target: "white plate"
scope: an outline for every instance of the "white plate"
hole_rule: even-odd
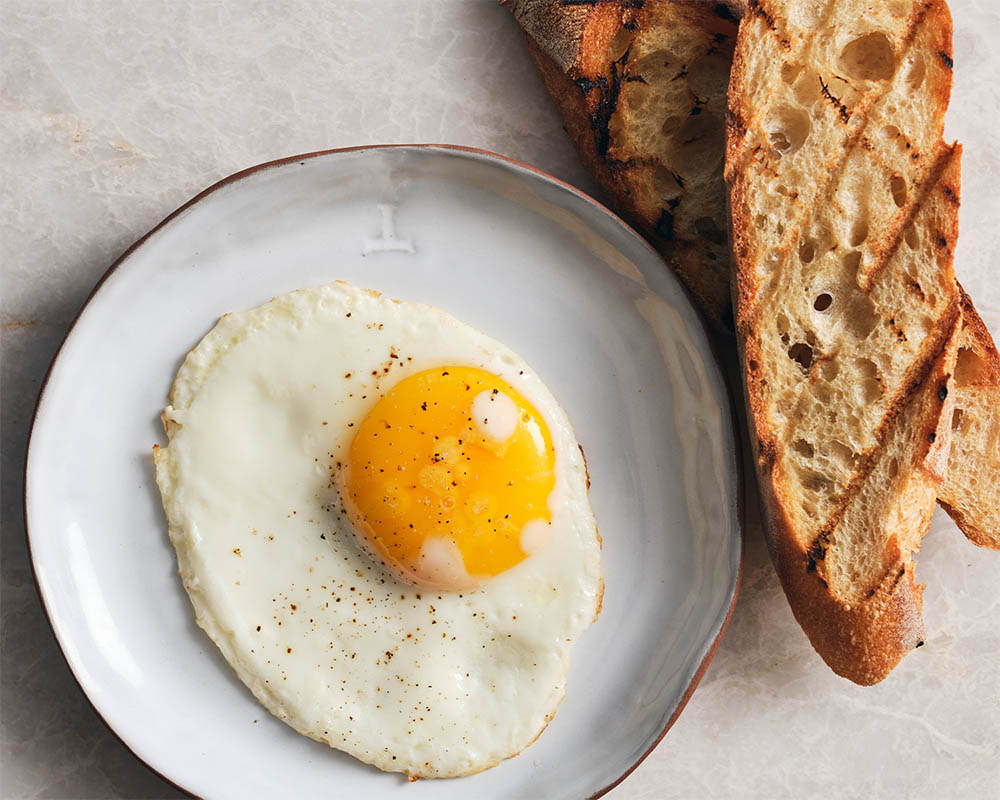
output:
[[[462,148],[402,146],[319,153],[248,170],[203,193],[143,239],[106,276],[78,319],[51,368],[32,431],[26,478],[26,514],[37,581],[56,636],[79,683],[100,714],[138,757],[187,791],[207,797],[579,798],[601,793],[627,774],[658,741],[685,703],[722,634],[736,596],[741,558],[738,467],[729,400],[702,326],[676,280],[652,250],[610,212],[577,191],[523,165]],[[336,279],[438,306],[511,347],[531,364],[567,411],[588,457],[593,507],[602,533],[606,593],[601,617],[575,646],[565,701],[540,739],[516,758],[469,778],[407,784],[295,733],[261,708],[198,628],[179,579],[151,469],[151,445],[164,440],[158,417],[180,360],[225,312],[253,307],[280,293]]]

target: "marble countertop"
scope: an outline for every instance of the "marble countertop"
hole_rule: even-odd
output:
[[[72,678],[44,618],[33,582],[21,516],[22,469],[31,416],[42,378],[70,322],[104,271],[134,240],[199,190],[244,167],[291,154],[366,143],[447,142],[497,150],[592,192],[508,13],[489,0],[425,0],[366,2],[192,0],[184,3],[9,0],[0,6],[0,137],[2,373],[2,763],[0,797],[178,797],[184,795],[145,768],[105,727]],[[857,687],[833,675],[814,653],[789,612],[758,529],[748,530],[742,591],[728,632],[689,706],[657,749],[611,796],[615,798],[708,797],[1000,797],[1000,553],[975,549],[939,511],[918,560],[918,578],[925,583],[926,646],[908,656],[886,681],[872,688]],[[1000,288],[991,262],[1000,248],[1000,162],[994,136],[1000,113],[999,7],[994,0],[951,0],[955,27],[955,87],[947,132],[965,143],[961,237],[955,267],[991,329],[1000,334]]]

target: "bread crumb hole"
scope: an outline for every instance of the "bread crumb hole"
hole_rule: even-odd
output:
[[[807,441],[803,439],[797,439],[792,446],[794,451],[806,458],[813,458],[815,454],[814,447]]]
[[[819,367],[819,374],[822,379],[829,382],[835,380],[839,372],[839,366],[836,360],[831,359],[821,361]]]
[[[786,63],[781,66],[781,80],[790,85],[793,84],[804,67],[797,65]]]
[[[803,488],[816,493],[824,493],[829,491],[831,486],[830,480],[821,474],[812,470],[807,470],[802,475]]]
[[[904,240],[906,244],[910,249],[916,251],[919,247],[919,235],[914,225],[911,225],[904,230]]]
[[[784,105],[775,109],[765,126],[768,137],[768,141],[773,151],[780,156],[787,156],[798,150],[803,144],[810,133],[811,121],[807,112],[800,108]]]
[[[877,326],[879,320],[872,302],[866,295],[859,295],[851,302],[846,321],[849,330],[860,340],[866,339]]]
[[[783,130],[776,130],[769,133],[769,140],[772,147],[774,149],[781,153],[788,152],[791,148],[791,142]]]
[[[848,446],[841,442],[836,440],[831,443],[830,448],[834,456],[843,463],[848,466],[852,466],[857,462],[858,454]]]
[[[893,199],[897,207],[902,208],[906,202],[907,196],[907,189],[905,181],[901,176],[895,175],[890,179],[890,188]]]
[[[839,60],[840,70],[850,79],[878,81],[890,79],[895,71],[895,55],[889,39],[884,32],[872,32],[852,40],[842,49]]]
[[[826,292],[823,292],[816,297],[813,304],[815,311],[823,312],[829,309],[832,303],[832,295]]]
[[[673,115],[665,119],[661,127],[661,131],[664,136],[672,136],[675,132],[679,130],[683,122],[683,118],[679,116]]]
[[[952,422],[952,430],[957,431],[961,430],[964,419],[964,413],[962,409],[956,407],[954,410]]]
[[[962,347],[958,351],[954,375],[956,384],[960,386],[966,386],[974,383],[979,380],[984,369],[984,365],[982,360],[973,349]]]
[[[808,344],[799,342],[793,345],[788,351],[788,356],[799,364],[803,371],[807,373],[812,363],[813,357],[813,350]]]
[[[860,358],[855,360],[855,365],[859,374],[863,378],[874,378],[878,373],[878,369],[875,363],[869,359],[865,358]]]
[[[811,239],[807,239],[800,245],[798,253],[801,263],[808,264],[814,259],[816,250],[816,242]]]
[[[848,273],[856,274],[861,263],[862,259],[862,253],[859,251],[853,251],[846,254],[843,259],[844,266],[850,272]]]
[[[787,316],[783,313],[779,313],[776,318],[776,328],[783,339],[787,342],[787,336],[790,328],[790,324]]]
[[[926,72],[926,65],[924,59],[918,53],[913,57],[906,75],[906,81],[911,90],[915,90],[919,88],[923,82]]]
[[[869,405],[877,401],[882,394],[882,385],[876,378],[868,378],[857,385],[857,396],[858,402],[862,405]]]
[[[899,464],[897,458],[893,457],[889,464],[888,470],[888,474],[890,479],[895,479],[898,474],[899,470]]]
[[[867,239],[869,231],[869,222],[867,214],[862,214],[855,220],[850,233],[849,245],[852,247],[858,247]]]
[[[797,103],[806,108],[811,107],[821,96],[821,89],[822,85],[819,77],[815,72],[809,69],[804,69],[793,87],[794,91],[794,96]]]

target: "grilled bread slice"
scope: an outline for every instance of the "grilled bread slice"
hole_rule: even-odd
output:
[[[566,129],[584,165],[593,174],[613,209],[643,234],[673,268],[718,327],[731,332],[730,258],[726,232],[725,189],[722,174],[724,152],[726,94],[738,19],[745,2],[680,2],[669,0],[616,0],[582,3],[553,0],[504,0],[524,32],[527,44],[547,88],[564,118]]]
[[[991,336],[967,294],[961,289],[962,324],[955,376],[956,387],[952,445],[947,477],[939,490],[938,501],[952,517],[968,538],[978,545],[1000,550],[1000,357]]]
[[[729,89],[726,168],[733,244],[736,322],[752,436],[772,555],[794,614],[823,659],[839,674],[863,685],[882,680],[904,654],[922,642],[921,591],[913,582],[913,557],[929,522],[950,451],[954,372],[960,331],[960,298],[952,267],[958,220],[960,149],[941,140],[951,81],[951,20],[944,0],[895,0],[891,2],[754,0],[741,24]]]

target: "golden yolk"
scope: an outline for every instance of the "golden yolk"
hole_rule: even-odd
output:
[[[344,508],[363,543],[404,579],[421,586],[443,589],[467,589],[518,564],[547,541],[551,517],[547,502],[555,481],[555,454],[547,427],[539,414],[524,397],[500,377],[480,369],[451,366],[427,370],[404,379],[383,396],[360,425],[338,479]]]

